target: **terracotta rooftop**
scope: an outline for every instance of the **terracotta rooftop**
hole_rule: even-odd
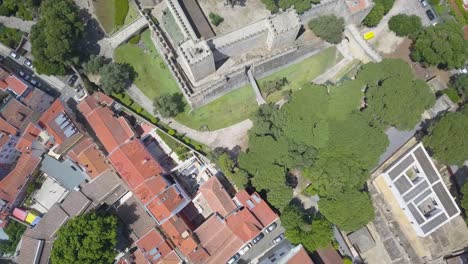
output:
[[[259,234],[263,227],[261,224],[253,215],[248,209],[244,208],[244,209],[238,211],[230,215],[226,219],[227,224],[234,234],[236,234],[244,243],[249,241]]]
[[[20,100],[27,106],[34,111],[42,113],[46,111],[51,105],[53,103],[54,99],[53,97],[38,89],[34,88],[25,96]]]
[[[307,252],[303,247],[302,245],[298,245],[297,247],[300,247],[299,251],[287,261],[287,264],[296,264],[298,263],[303,264],[314,264]]]
[[[63,143],[71,145],[69,141],[73,141],[73,145],[77,140],[74,136],[81,133],[80,132],[76,122],[71,114],[66,110],[65,106],[61,100],[57,99],[42,115],[38,122],[39,127],[46,130],[49,135],[53,137],[53,142],[59,145],[63,144]]]
[[[137,247],[139,248],[149,263],[153,264],[158,263],[164,263],[160,262],[173,251],[169,245],[161,236],[155,229],[151,229],[149,232],[136,242]]]
[[[278,216],[258,194],[259,193],[255,192],[250,196],[244,189],[236,194],[235,198],[246,208],[251,211],[254,216],[259,220],[261,224],[265,227],[269,225],[279,218]]]
[[[20,137],[16,146],[16,149],[25,154],[27,154],[31,153],[33,143],[39,135],[41,131],[41,129],[37,126],[32,123],[29,123],[25,130]]]
[[[114,100],[105,94],[101,92],[96,92],[91,95],[86,97],[78,106],[78,108],[86,118],[94,109],[95,109],[101,106],[101,105],[110,106],[114,103]]]
[[[77,163],[81,165],[85,169],[87,174],[93,179],[101,174],[110,168],[109,164],[107,164],[106,159],[103,153],[98,149],[97,145],[93,142],[91,138],[85,137],[69,151],[68,156]]]
[[[140,140],[135,139],[115,149],[108,157],[114,167],[121,176],[131,188],[135,188],[141,184],[147,179],[153,176],[157,176],[164,172],[163,168],[158,164]]]
[[[225,217],[236,208],[236,206],[220,182],[216,177],[211,177],[210,179],[200,186],[199,190],[199,194],[203,195],[213,212],[218,212],[221,216]]]
[[[0,116],[10,124],[16,128],[20,131],[24,130],[29,122],[34,122],[38,117],[38,113],[34,114],[33,111],[16,99],[12,98],[4,105],[4,107],[0,109]]]
[[[217,214],[213,214],[201,225],[193,232],[197,235],[201,245],[206,249],[210,256],[206,263],[224,263],[235,254],[240,247],[244,244],[241,239],[234,234],[231,229],[227,226],[225,221]]]
[[[135,135],[124,117],[115,117],[113,111],[107,107],[96,106],[91,106],[86,101],[82,101],[78,107],[85,117],[108,153],[112,153],[116,148],[135,136]],[[91,98],[91,102],[97,102]]]
[[[317,255],[318,255],[323,263],[332,264],[341,264],[344,262],[343,261],[341,257],[335,249],[331,247],[326,247],[328,248],[320,248],[316,250]]]
[[[151,213],[161,224],[165,222],[174,212],[175,214],[177,209],[182,209],[181,207],[186,204],[186,200],[179,190],[176,185],[172,185],[162,192],[149,202],[145,204],[147,208]]]
[[[7,77],[6,77],[4,81],[8,85],[8,89],[14,92],[17,96],[21,96],[28,88],[28,85],[22,81],[17,77],[12,75],[11,75]]]
[[[16,164],[13,170],[4,178],[0,182],[0,199],[1,199],[7,202],[14,202],[18,194],[27,181],[30,175],[38,166],[40,162],[40,158],[34,157],[30,155],[21,155]]]
[[[2,132],[11,135],[17,135],[18,131],[15,127],[10,124],[4,119],[1,116],[0,118],[0,132]]]
[[[162,176],[155,176],[157,177],[152,177],[146,180],[136,188],[135,189],[134,193],[137,198],[144,204],[146,204],[147,203],[157,195],[162,192],[165,188],[169,186],[169,185]]]

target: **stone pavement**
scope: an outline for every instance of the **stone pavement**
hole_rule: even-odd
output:
[[[167,124],[172,128],[192,139],[204,144],[213,149],[219,147],[231,149],[237,146],[246,146],[244,141],[247,137],[247,132],[253,125],[252,121],[248,119],[241,122],[225,128],[217,130],[204,132],[195,130],[184,125],[171,118],[163,118],[159,116],[158,117],[161,121]],[[146,110],[151,113],[155,111],[151,100],[145,96],[137,86],[133,85],[126,92]]]
[[[28,33],[30,32],[32,27],[35,23],[34,21],[26,21],[16,17],[12,16],[8,17],[4,16],[0,16],[0,23],[9,28],[14,28]]]

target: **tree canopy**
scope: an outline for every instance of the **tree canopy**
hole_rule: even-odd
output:
[[[155,98],[154,103],[155,110],[155,114],[159,114],[158,113],[162,116],[166,118],[175,116],[179,113],[183,112],[185,107],[185,103],[183,99],[183,95],[180,93],[177,93],[173,94],[168,94]]]
[[[388,23],[389,28],[398,36],[403,37],[410,36],[415,37],[421,31],[423,27],[419,16],[413,15],[398,14],[398,15],[391,17]]]
[[[466,181],[461,188],[460,193],[461,191],[462,196],[461,201],[461,205],[465,212],[465,217],[468,213],[468,184]]]
[[[90,59],[85,63],[84,63],[83,67],[86,72],[87,73],[94,74],[98,74],[102,68],[106,65],[110,63],[110,61],[104,57],[102,56],[91,55]]]
[[[387,14],[393,6],[394,2],[394,0],[374,0],[374,6],[372,9],[366,17],[363,22],[364,25],[369,27],[373,27],[377,26],[383,17],[383,16]]]
[[[401,130],[412,130],[421,119],[421,115],[425,109],[432,107],[435,101],[435,97],[428,86],[424,81],[414,78],[411,69],[403,60],[386,59],[379,63],[371,63],[363,65],[362,69],[358,72],[357,79],[364,80],[367,85],[366,97],[368,106],[366,110],[377,121],[387,126],[394,126]]]
[[[72,219],[59,229],[51,254],[51,259],[53,263],[63,263],[61,264],[76,263],[90,264],[99,263],[114,263],[114,259],[116,254],[117,236],[117,219],[113,216],[101,216],[95,213],[92,213],[84,215],[78,216]]]
[[[333,15],[324,15],[326,16],[321,16],[313,19],[309,21],[309,28],[319,37],[330,43],[336,44],[340,42],[343,38],[344,24],[344,19],[340,17]]]
[[[134,80],[134,73],[133,67],[127,64],[113,63],[109,63],[101,67],[99,71],[100,77],[100,83],[101,87],[106,94],[119,93],[123,92],[130,84]]]
[[[283,9],[287,9],[293,6],[295,6],[294,7],[298,13],[302,13],[307,10],[311,8],[311,3],[315,4],[320,2],[320,0],[277,0],[279,1],[273,0],[261,0],[264,5],[265,3],[265,7],[273,13],[277,13],[280,8]]]
[[[455,89],[464,97],[464,101],[468,101],[468,74],[458,74],[453,76],[452,76],[450,80],[450,86]]]
[[[468,125],[468,108],[465,107],[462,112],[448,113],[429,128],[429,134],[423,140],[426,147],[432,152],[434,157],[439,161],[449,165],[462,165],[463,161],[468,160],[468,135],[467,131]]]
[[[455,22],[447,21],[431,27],[428,27],[421,31],[414,41],[411,51],[411,58],[415,61],[421,62],[427,65],[432,65],[447,69],[462,67],[468,58],[468,41],[464,40],[463,33],[460,25]]]
[[[325,247],[329,245],[332,239],[332,224],[326,219],[324,217],[317,214],[312,215],[310,214],[305,214],[295,205],[288,205],[283,211],[281,215],[281,223],[285,230],[286,238],[295,244],[302,244],[309,252],[313,252],[318,248]]]
[[[27,228],[23,225],[15,221],[11,220],[8,224],[4,229],[5,233],[9,236],[9,240],[5,241],[0,241],[0,253],[3,254],[12,254],[14,253],[21,238],[26,229]]]
[[[45,0],[41,3],[39,18],[38,22],[32,27],[30,37],[32,48],[32,53],[35,59],[34,66],[39,73],[51,75],[65,75],[68,67],[67,65],[80,56],[77,50],[77,44],[83,35],[84,26],[78,15],[78,8],[72,0]]]
[[[365,225],[374,218],[374,210],[372,206],[372,203],[367,193],[354,190],[346,190],[333,197],[326,197],[319,200],[318,204],[320,212],[329,219],[333,219],[333,222],[340,228],[346,231],[355,231]]]

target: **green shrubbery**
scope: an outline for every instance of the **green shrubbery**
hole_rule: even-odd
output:
[[[224,21],[224,18],[219,15],[212,12],[210,12],[209,15],[210,20],[213,25],[218,26]]]
[[[21,238],[22,235],[26,229],[27,228],[23,225],[15,221],[11,220],[10,221],[4,230],[7,235],[8,235],[9,239],[9,240],[0,242],[0,253],[5,254],[11,254],[15,252],[18,243]]]
[[[458,103],[456,102],[460,101],[460,97],[457,90],[454,88],[450,88],[445,90],[444,89],[444,94],[446,94],[450,99],[452,101],[455,103]]]
[[[298,13],[302,13],[307,10],[311,8],[311,3],[316,4],[320,2],[320,0],[277,0],[279,1],[273,0],[261,0],[265,7],[273,13],[277,13],[280,8],[283,9],[287,9],[293,6],[295,6],[294,7]]]
[[[13,49],[16,49],[20,42],[23,34],[24,33],[18,30],[12,28],[8,28],[0,24],[0,42],[9,47]]]
[[[321,16],[317,18],[311,20],[308,25],[311,30],[319,37],[330,43],[336,44],[341,42],[343,36],[344,26],[344,19],[340,17],[336,17],[335,15],[328,15],[324,16]]]
[[[370,27],[376,27],[383,17],[383,16],[387,14],[393,6],[395,0],[375,0],[374,2],[375,4],[373,8],[366,17],[363,22],[364,25]]]
[[[391,17],[391,18],[388,23],[389,28],[398,36],[403,37],[409,36],[414,39],[417,35],[422,29],[423,28],[420,17],[413,15],[398,14],[398,15]]]
[[[125,19],[129,10],[129,0],[115,0],[115,11],[114,22],[116,26],[123,26],[125,22]]]
[[[39,0],[2,0],[0,3],[0,15],[5,16],[15,16],[25,20],[32,20],[36,14],[41,1]]]
[[[138,44],[141,38],[141,36],[142,35],[138,34],[134,36],[128,40],[128,43],[133,44]]]

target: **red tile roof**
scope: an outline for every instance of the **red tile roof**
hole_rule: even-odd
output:
[[[131,188],[136,188],[146,180],[153,176],[157,176],[164,172],[163,168],[157,163],[139,139],[135,139],[121,146],[111,153],[108,157],[112,164],[121,176]]]
[[[24,105],[16,99],[12,98],[8,102],[2,110],[1,108],[0,116],[10,124],[19,130],[22,131],[32,119],[33,111]]]
[[[177,185],[172,185],[163,192],[158,195],[148,203],[146,205],[147,208],[158,221],[162,223],[168,219],[174,211],[186,201],[181,193],[176,186]]]
[[[69,151],[68,156],[73,160],[80,165],[85,168],[87,174],[93,179],[100,175],[104,172],[108,170],[110,166],[106,161],[104,154],[98,149],[97,145],[93,142],[91,138],[87,137],[83,139]]]
[[[31,152],[32,144],[40,134],[41,130],[39,127],[32,123],[29,123],[25,130],[18,141],[17,146],[16,144],[16,149],[25,154],[27,154]]]
[[[21,100],[23,103],[31,109],[38,112],[42,113],[46,111],[51,105],[54,101],[53,97],[38,89],[33,88],[27,95],[25,95]]]
[[[2,132],[11,135],[15,135],[19,132],[18,131],[15,127],[10,124],[4,119],[0,117],[0,132]]]
[[[98,108],[101,104],[104,105],[111,106],[114,101],[113,99],[101,92],[96,92],[91,95],[86,97],[78,106],[78,108],[86,118],[94,109]]]
[[[256,219],[250,211],[244,208],[245,209],[240,210],[235,213],[230,215],[226,218],[226,222],[229,227],[232,231],[235,234],[245,243],[251,240],[259,234],[263,227],[260,222]]]
[[[261,224],[265,227],[269,225],[278,219],[278,216],[258,194],[259,193],[255,192],[251,195],[248,194],[247,191],[243,190],[236,194],[235,198],[246,208],[250,210],[255,217],[259,220]]]
[[[300,250],[293,256],[288,260],[287,264],[298,264],[296,263],[304,264],[314,264],[310,257],[302,245],[298,245],[299,248],[300,246]]]
[[[59,115],[64,114],[69,118],[69,114],[65,111],[65,107],[63,103],[60,99],[56,99],[52,105],[43,113],[38,122],[38,124],[41,128],[46,130],[53,137],[55,141],[58,145],[62,144],[67,138],[63,131],[60,127],[55,121],[55,120]]]
[[[199,188],[199,191],[203,196],[212,210],[213,212],[217,212],[224,217],[231,212],[236,208],[236,206],[220,182],[216,177],[212,177]]]
[[[201,245],[206,249],[210,256],[206,263],[224,263],[235,254],[240,247],[244,244],[241,239],[234,234],[231,229],[227,226],[225,221],[220,217],[216,214],[212,214],[204,223],[197,228],[194,232],[197,236],[199,240]]]
[[[40,158],[34,157],[30,155],[21,155],[17,162],[17,163],[13,170],[5,177],[0,181],[0,199],[1,199],[8,203],[13,203],[17,199],[18,195],[27,182],[30,175],[36,169],[40,162]],[[0,213],[0,219],[5,220],[9,213],[8,211],[4,211]]]
[[[316,250],[316,251],[323,263],[332,264],[342,264],[343,262],[342,258],[341,257],[335,249],[331,247],[326,247],[328,248],[320,248]]]
[[[169,245],[155,229],[153,229],[150,231],[139,240],[136,243],[137,246],[141,251],[149,263],[160,263],[162,259],[169,255],[173,250]]]
[[[14,92],[17,96],[21,96],[28,88],[28,85],[15,76],[11,75],[5,78],[6,85],[7,84],[9,89]]]
[[[93,129],[96,135],[101,142],[109,154],[116,149],[120,145],[126,142],[130,139],[135,136],[134,133],[124,118],[125,117],[115,117],[113,112],[109,108],[105,107],[98,107],[91,111],[86,117],[88,122]],[[80,104],[79,108],[81,112],[85,115],[87,110],[84,110],[84,105]]]
[[[148,179],[142,184],[141,184],[137,187],[135,189],[134,193],[139,200],[144,204],[148,203],[150,200],[160,193],[167,187],[168,187],[168,183],[164,180],[164,178],[160,176],[155,176],[157,177],[152,177]]]

